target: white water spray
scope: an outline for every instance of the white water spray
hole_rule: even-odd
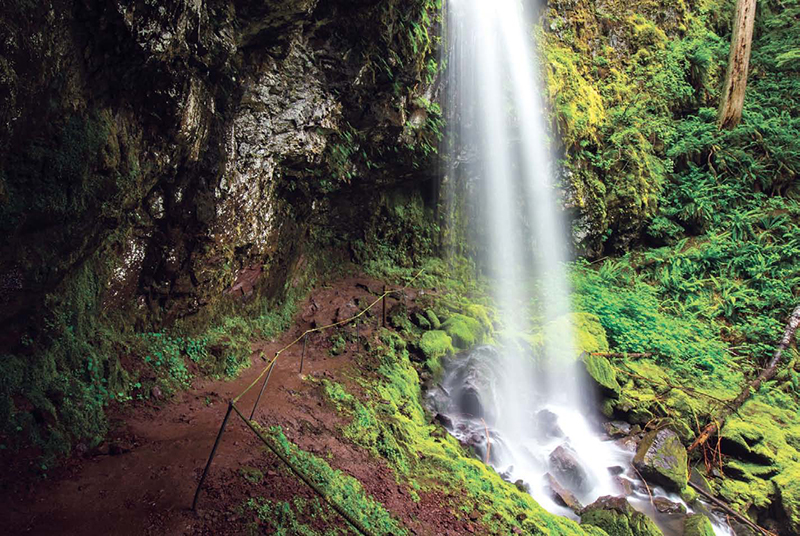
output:
[[[509,481],[523,481],[538,502],[554,513],[576,517],[572,511],[556,503],[544,476],[549,473],[586,505],[603,495],[619,495],[622,490],[608,468],[629,467],[632,455],[610,442],[603,442],[586,417],[591,412],[581,379],[569,321],[551,322],[569,313],[569,287],[565,268],[568,235],[566,222],[559,212],[543,114],[545,109],[539,92],[531,23],[518,0],[450,0],[447,7],[448,61],[447,113],[449,124],[449,181],[471,181],[472,202],[483,266],[493,282],[493,292],[504,329],[499,338],[501,352],[485,346],[449,366],[442,385],[448,400],[432,403],[454,420],[451,432],[465,442],[481,447],[489,462]],[[535,360],[524,336],[534,330],[529,306],[533,302],[541,305],[544,347]]]

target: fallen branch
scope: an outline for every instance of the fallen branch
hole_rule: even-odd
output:
[[[708,424],[688,449],[689,453],[706,443],[710,437],[717,432],[727,416],[740,408],[753,393],[758,391],[761,385],[775,377],[782,359],[783,353],[790,345],[800,324],[800,305],[792,313],[787,324],[784,334],[768,365],[753,381],[749,382],[737,397],[727,407],[727,411],[714,422]]]
[[[760,533],[766,536],[776,536],[771,532],[759,526],[743,515],[731,508],[724,502],[693,482],[689,481],[688,485],[711,502],[713,504],[722,510],[727,514],[735,518]]]

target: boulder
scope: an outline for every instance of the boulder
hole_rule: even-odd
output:
[[[603,427],[608,436],[612,438],[624,437],[630,435],[632,429],[631,425],[623,421],[613,421],[604,423]]]
[[[559,482],[568,488],[580,492],[588,491],[590,486],[589,477],[586,471],[578,460],[575,452],[566,444],[562,444],[551,452],[549,456],[549,461],[552,472]]]
[[[634,487],[632,482],[626,478],[619,476],[615,476],[613,479],[621,493],[625,496],[633,495],[634,491]]]
[[[533,423],[535,436],[539,438],[562,438],[566,436],[558,423],[558,416],[550,410],[541,410],[534,415]]]
[[[600,356],[584,353],[581,357],[581,361],[583,362],[586,372],[592,379],[599,388],[605,397],[618,397],[622,387],[618,383],[615,370],[607,358]]]
[[[659,513],[666,514],[686,514],[686,508],[684,505],[672,501],[663,497],[655,497],[652,501],[653,506]]]
[[[440,413],[437,413],[434,419],[438,423],[448,430],[453,430],[454,427],[452,419],[448,416]]]
[[[611,536],[663,536],[663,534],[653,521],[644,514],[635,510],[624,497],[603,496],[580,512],[582,525],[591,525],[601,529]]]
[[[694,514],[686,517],[685,519],[683,536],[715,536],[713,526],[709,519],[704,514]]]
[[[574,494],[559,484],[559,483],[555,477],[549,473],[545,473],[545,482],[546,488],[555,502],[560,505],[565,506],[577,514],[583,507]]]
[[[646,434],[640,443],[633,461],[634,466],[644,479],[655,484],[660,485],[669,490],[678,492],[686,486],[688,481],[688,458],[686,450],[675,432],[669,429],[656,430]]]

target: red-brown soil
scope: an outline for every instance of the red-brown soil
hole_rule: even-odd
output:
[[[274,341],[256,342],[252,366],[233,382],[197,380],[192,388],[169,401],[131,407],[112,417],[116,427],[102,448],[71,460],[45,480],[22,479],[0,490],[3,512],[0,532],[7,534],[133,535],[224,534],[245,534],[256,519],[235,512],[251,496],[283,501],[298,496],[310,499],[316,496],[281,464],[237,417],[233,414],[201,495],[196,513],[190,509],[194,491],[226,410],[228,401],[253,381],[266,365],[258,355],[271,356],[310,326],[326,324],[355,310],[354,298],[369,299],[383,285],[367,278],[350,278],[313,291],[298,313],[296,325]],[[287,437],[304,449],[324,457],[331,466],[359,479],[367,491],[417,535],[448,535],[480,533],[480,528],[454,511],[453,498],[434,493],[422,493],[416,503],[387,466],[343,438],[337,430],[344,421],[323,398],[316,384],[298,375],[301,343],[282,353],[255,417],[262,424],[282,426]],[[356,343],[350,342],[344,354],[332,358],[327,333],[310,336],[303,374],[345,381],[355,368]],[[266,476],[260,484],[251,483],[241,475],[241,467],[257,467]],[[361,330],[361,337],[373,337],[380,311],[378,307]],[[256,387],[238,405],[247,415],[257,394]],[[417,292],[408,292],[409,307],[413,304]],[[333,512],[328,519],[345,526]],[[319,526],[319,522],[300,518],[304,522]]]

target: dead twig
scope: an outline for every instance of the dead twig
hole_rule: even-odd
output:
[[[724,502],[693,482],[689,481],[688,485],[711,502],[713,504],[725,512],[726,514],[731,516],[765,536],[777,536],[777,535],[759,526],[743,515],[731,508]]]

